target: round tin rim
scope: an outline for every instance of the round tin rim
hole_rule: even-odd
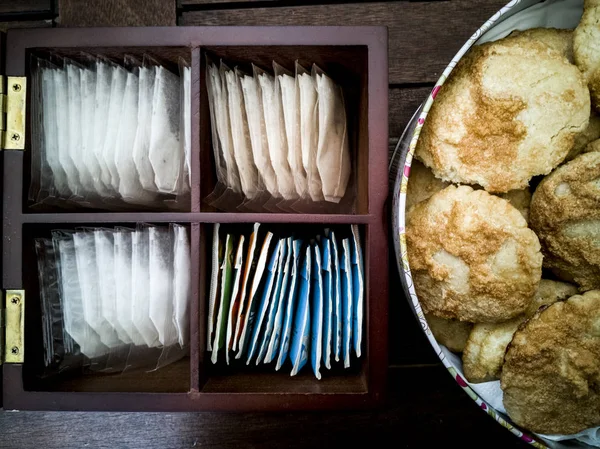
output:
[[[468,384],[445,356],[430,330],[415,291],[407,256],[405,229],[405,214],[406,192],[411,165],[415,150],[423,125],[439,91],[458,62],[480,37],[500,21],[503,17],[517,6],[526,1],[520,0],[512,0],[497,12],[476,31],[459,50],[445,69],[424,103],[417,111],[407,126],[396,148],[394,155],[400,150],[398,169],[395,179],[392,204],[392,216],[393,236],[396,259],[404,292],[408,295],[410,304],[421,325],[423,331],[443,364],[458,384],[478,406],[501,425],[519,438],[535,447],[542,448],[549,447],[532,434],[526,432],[514,425],[479,396]]]

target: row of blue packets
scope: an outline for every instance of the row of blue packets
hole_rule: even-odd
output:
[[[276,238],[272,232],[259,233],[260,224],[256,223],[250,237],[223,232],[220,224],[215,224],[213,233],[212,266],[207,329],[207,350],[212,352],[211,362],[217,363],[220,353],[229,365],[231,356],[246,360],[246,364],[275,363],[275,369],[279,370],[289,357],[292,366],[291,375],[296,375],[305,365],[310,357],[313,372],[317,379],[321,379],[321,366],[331,370],[332,363],[342,361],[345,368],[350,367],[352,349],[359,358],[362,344],[365,287],[363,257],[358,226],[352,225],[346,234],[342,228],[338,232],[349,237],[339,239],[333,230],[326,229],[323,234],[307,240],[291,237]]]

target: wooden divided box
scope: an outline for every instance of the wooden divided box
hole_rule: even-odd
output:
[[[123,28],[10,30],[4,39],[2,74],[13,77],[31,77],[31,55],[53,52],[76,59],[83,52],[115,58],[149,53],[176,67],[181,57],[191,68],[191,166],[189,203],[180,211],[107,211],[88,209],[33,208],[27,197],[31,175],[31,89],[27,89],[23,150],[3,150],[3,235],[2,288],[6,291],[1,332],[7,333],[4,346],[2,405],[6,410],[97,410],[184,411],[221,410],[239,411],[359,408],[378,404],[384,395],[388,360],[388,237],[387,233],[388,83],[387,29],[378,27],[180,27],[172,28]],[[213,365],[206,351],[206,321],[210,273],[212,223],[223,223],[234,229],[248,230],[255,221],[268,227],[304,230],[358,224],[364,252],[365,306],[363,353],[351,369],[333,369],[317,381],[308,366],[295,378],[285,371],[252,367]],[[130,226],[136,223],[178,223],[188,227],[191,245],[190,356],[156,371],[134,370],[119,374],[65,375],[41,378],[38,373],[43,347],[39,288],[34,239],[49,236],[52,229],[73,229],[79,226]],[[291,68],[295,61],[318,65],[343,88],[346,104],[352,164],[350,185],[351,207],[343,213],[287,213],[219,212],[204,201],[216,184],[205,73],[207,55],[225,59],[233,65],[270,67],[272,60]],[[24,291],[23,301],[12,301],[11,290]],[[11,307],[23,314],[22,328]],[[4,90],[11,91],[10,78],[4,77]],[[11,139],[9,122],[5,142]]]

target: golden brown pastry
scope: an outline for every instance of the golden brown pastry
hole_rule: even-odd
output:
[[[570,284],[550,280],[542,279],[533,301],[525,313],[511,320],[502,323],[490,324],[476,324],[470,334],[466,343],[462,357],[464,374],[468,381],[474,383],[485,382],[499,379],[506,350],[512,339],[514,334],[522,323],[534,315],[540,308],[568,298],[577,294],[577,288]]]
[[[456,320],[450,320],[437,317],[431,314],[426,314],[425,316],[430,329],[439,344],[446,346],[451,351],[459,353],[463,351],[472,328],[474,324]]]
[[[600,0],[585,0],[583,14],[579,24],[574,33],[574,52],[575,62],[584,75],[589,87],[593,105],[596,111],[600,112]]]
[[[600,116],[593,113],[590,117],[590,120],[587,128],[583,132],[576,136],[574,145],[567,157],[566,160],[571,160],[583,152],[589,152],[589,145],[598,139],[600,139]]]
[[[407,212],[412,206],[430,198],[434,194],[446,188],[450,183],[441,180],[435,177],[432,171],[417,160],[413,159],[407,190],[406,203]],[[528,220],[530,201],[531,203],[531,194],[528,188],[521,190],[512,190],[506,193],[500,194],[499,196],[509,201],[513,206],[519,210],[526,220]],[[480,186],[473,185],[473,189],[480,189]]]
[[[537,237],[527,226],[525,219],[508,201],[468,186],[449,186],[426,201],[418,204],[408,212],[406,233],[409,262],[417,294],[425,312],[444,318],[472,322],[501,322],[512,318],[524,312],[530,304],[537,289],[541,276],[542,255]]]
[[[598,139],[594,141],[589,143],[586,148],[585,151],[586,152],[596,152],[600,151],[600,139]]]
[[[524,41],[535,41],[543,43],[564,56],[565,56],[570,63],[574,63],[573,44],[573,31],[567,29],[545,28],[534,28],[523,31],[515,30],[507,37]]]
[[[544,266],[550,269],[560,279],[578,284],[582,291],[600,288],[600,152],[589,152],[581,155],[559,168],[542,180],[533,195],[530,212],[530,225],[539,237],[544,255]]]
[[[583,76],[563,55],[540,42],[508,38],[474,47],[460,61],[450,77],[440,90],[422,130],[415,154],[439,179],[456,183],[479,184],[489,192],[499,193],[526,188],[532,176],[548,173],[563,161],[573,146],[575,137],[587,127],[590,114],[590,97]]]
[[[424,166],[422,163],[415,159],[412,160],[410,175],[407,187],[406,204],[406,210],[420,202],[428,199],[435,193],[443,189],[450,184],[435,177],[430,169]]]
[[[545,434],[571,434],[600,425],[600,291],[595,290],[552,305],[534,316],[516,332],[506,354],[501,379],[501,386],[504,392],[503,402],[510,417],[517,424],[534,432]]]
[[[507,200],[522,214],[526,221],[530,220],[529,219],[529,211],[532,195],[529,189],[516,190],[512,190],[499,196]]]

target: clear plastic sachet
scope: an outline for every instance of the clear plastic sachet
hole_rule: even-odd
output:
[[[176,75],[145,55],[143,65],[127,54],[119,63],[103,57],[81,53],[69,59],[54,55],[32,56],[32,158],[29,197],[35,207],[55,206],[67,208],[83,207],[113,210],[140,209],[184,209],[189,198],[191,157],[191,84],[190,69],[185,61],[180,62],[181,76]]]
[[[189,236],[185,226],[173,224],[168,227],[140,225],[136,229],[122,228],[84,228],[73,231],[54,230],[51,239],[36,239],[42,320],[45,354],[43,375],[49,375],[76,368],[83,368],[98,372],[117,372],[134,368],[157,369],[185,356],[189,348],[190,254]]]

